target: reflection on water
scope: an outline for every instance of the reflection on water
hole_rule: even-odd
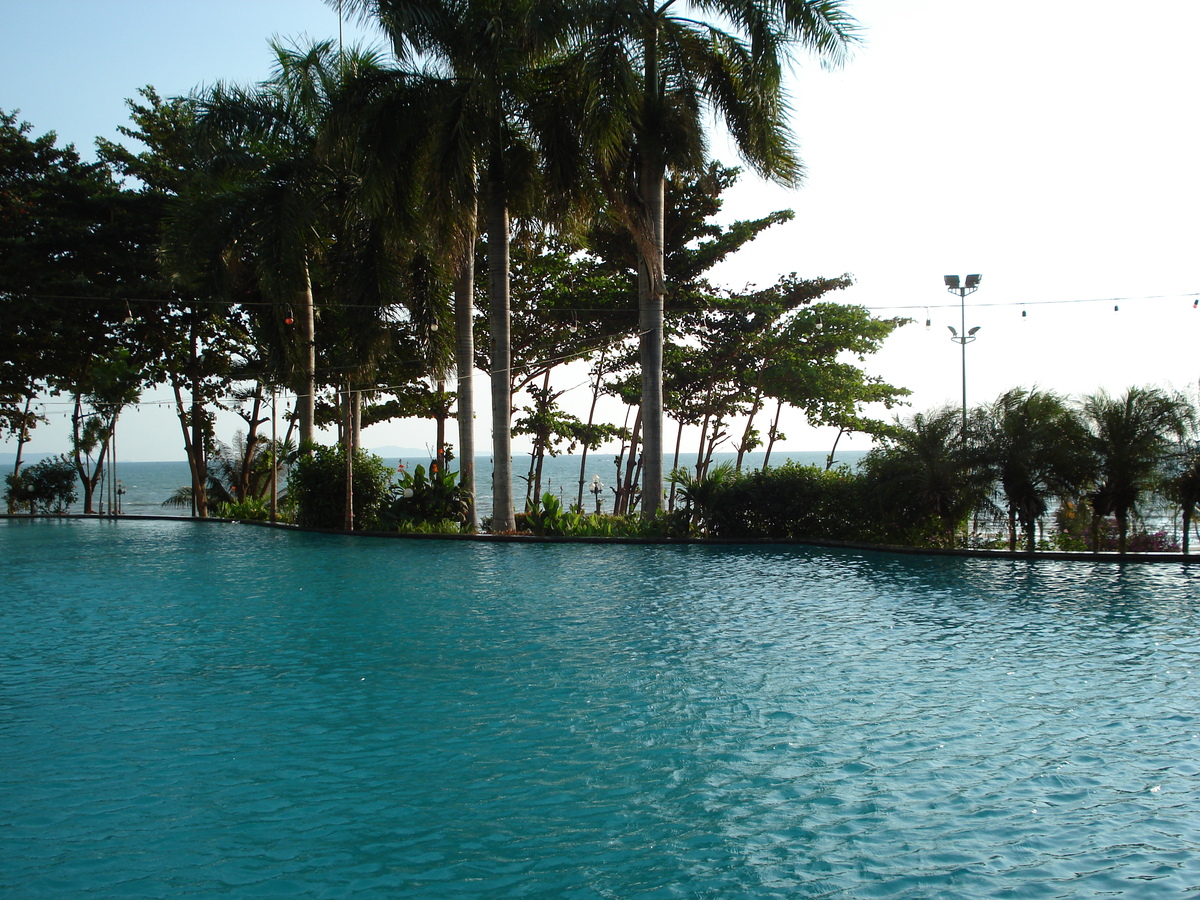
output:
[[[74,522],[0,523],[0,887],[18,897],[276,895],[295,897],[812,897],[1171,896],[1200,885],[1196,666],[1200,658],[1196,577],[1183,567],[969,560],[799,548],[574,546],[366,540],[216,524]]]

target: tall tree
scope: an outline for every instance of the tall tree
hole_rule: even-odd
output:
[[[171,383],[191,474],[193,512],[207,516],[208,451],[213,447],[214,406],[228,386],[232,353],[244,341],[244,322],[230,314],[229,303],[212,301],[212,292],[184,273],[163,250],[167,223],[205,158],[196,130],[196,104],[187,98],[162,99],[151,86],[139,90],[141,101],[128,100],[133,127],[119,127],[120,134],[144,145],[140,152],[100,138],[97,142],[99,155],[120,174],[137,181],[137,190],[127,192],[135,218],[148,230],[160,284],[141,290],[138,302],[133,320],[143,328],[144,343],[159,359],[159,378]]]
[[[1089,477],[1091,456],[1089,452],[1087,429],[1076,409],[1053,392],[1016,388],[1006,392],[983,410],[978,461],[993,478],[1008,518],[1010,551],[1016,549],[1018,525],[1024,535],[1027,552],[1035,552],[1037,523],[1047,513],[1051,499],[1077,496]]]
[[[861,466],[876,487],[874,492],[889,534],[932,528],[945,546],[955,546],[955,533],[964,523],[983,495],[984,484],[978,468],[973,466],[968,451],[969,443],[962,440],[960,409],[945,407],[929,413],[917,413],[904,423],[898,423],[862,461]]]
[[[1090,498],[1093,507],[1092,550],[1098,550],[1098,528],[1103,518],[1110,515],[1115,517],[1118,529],[1118,553],[1126,553],[1130,516],[1136,514],[1140,502],[1159,482],[1171,452],[1186,435],[1195,411],[1182,394],[1151,387],[1131,387],[1119,398],[1102,391],[1086,397],[1083,403],[1083,414],[1091,430],[1091,449],[1094,454],[1097,476]]]
[[[1190,532],[1196,520],[1197,508],[1200,508],[1200,442],[1193,439],[1184,444],[1171,462],[1170,469],[1164,485],[1164,493],[1180,508],[1182,519],[1182,549],[1186,555],[1190,548]]]
[[[671,0],[594,0],[582,4],[575,17],[581,36],[580,67],[593,89],[588,105],[597,126],[589,141],[611,201],[634,237],[639,249],[639,325],[645,462],[642,511],[652,515],[662,506],[663,490],[663,317],[666,282],[664,262],[664,186],[668,168],[699,170],[707,149],[702,117],[706,108],[722,119],[746,161],[759,174],[787,185],[798,185],[803,169],[788,139],[782,75],[786,54],[793,45],[813,52],[829,64],[839,63],[855,38],[855,25],[837,0],[817,0],[767,4],[744,0],[696,0],[688,5]]]
[[[429,186],[432,195],[446,198],[445,207],[472,211],[482,205],[487,248],[491,391],[493,426],[493,529],[507,532],[515,526],[512,491],[510,422],[512,418],[509,259],[510,225],[514,199],[537,170],[564,189],[547,196],[565,195],[570,185],[578,185],[571,142],[562,140],[562,127],[571,117],[555,115],[552,99],[564,79],[546,75],[555,50],[562,44],[569,19],[568,4],[527,0],[350,0],[346,5],[379,23],[388,35],[400,64],[419,68],[442,89],[438,106],[442,117],[430,134],[441,159],[430,171],[436,176]]]

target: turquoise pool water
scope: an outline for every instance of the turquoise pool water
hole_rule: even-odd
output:
[[[742,898],[1172,897],[1200,891],[1200,583],[1184,567],[933,559],[817,549],[523,545],[358,539],[186,522],[0,522],[0,895],[16,897]]]

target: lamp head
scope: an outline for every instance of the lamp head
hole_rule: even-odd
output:
[[[944,278],[945,286],[952,289],[957,289],[960,285],[960,279],[958,275],[946,275]]]
[[[980,330],[981,326],[975,326],[968,330],[968,335],[974,335]]]
[[[969,288],[976,287],[981,280],[981,274],[970,274],[966,276],[965,287]]]

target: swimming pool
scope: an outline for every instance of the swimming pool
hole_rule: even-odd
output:
[[[925,558],[817,548],[505,544],[361,539],[209,522],[0,521],[0,893],[16,897],[844,897],[1166,897],[1200,889],[1199,582],[1184,566]]]

